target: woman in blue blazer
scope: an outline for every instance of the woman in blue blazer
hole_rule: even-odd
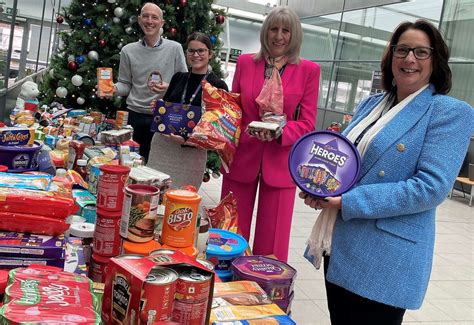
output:
[[[360,177],[353,188],[341,196],[319,200],[300,193],[306,204],[318,209],[323,209],[319,217],[326,211],[335,210],[333,217],[334,227],[329,233],[330,246],[324,248],[311,238],[329,236],[316,226],[308,242],[307,256],[317,267],[323,253],[328,304],[332,324],[401,324],[406,309],[417,309],[421,307],[427,288],[431,271],[435,236],[435,209],[445,199],[455,180],[466,152],[469,140],[474,131],[474,110],[470,105],[446,95],[451,87],[451,72],[448,65],[449,51],[438,30],[430,23],[424,20],[413,22],[405,22],[398,26],[392,36],[381,63],[383,86],[387,93],[370,96],[359,105],[351,123],[344,133],[357,147],[362,157]]]

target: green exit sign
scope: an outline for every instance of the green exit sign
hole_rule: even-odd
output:
[[[237,62],[238,57],[242,54],[242,50],[233,48],[230,49],[229,57],[229,61],[232,62]],[[226,56],[226,51],[224,50],[225,51],[221,51],[221,59],[224,60],[225,60]]]

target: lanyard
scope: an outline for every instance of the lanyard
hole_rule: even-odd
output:
[[[201,91],[202,85],[202,81],[206,80],[209,74],[208,71],[204,76],[196,89],[192,95],[189,101],[189,104],[191,104],[194,99],[199,91]],[[190,76],[191,76],[191,72],[189,72],[188,77],[185,84],[181,99],[181,104],[184,104],[187,91],[187,88]]]

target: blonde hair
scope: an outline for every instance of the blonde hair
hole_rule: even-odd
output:
[[[287,55],[289,63],[296,64],[300,63],[300,54],[303,36],[300,20],[296,13],[291,8],[284,6],[273,8],[270,12],[263,23],[260,33],[260,39],[261,47],[259,52],[254,56],[255,60],[264,59],[269,56],[269,46],[267,36],[270,29],[278,25],[282,25],[289,28],[291,34],[289,47]]]

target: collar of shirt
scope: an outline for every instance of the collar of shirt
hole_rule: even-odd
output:
[[[162,37],[159,37],[159,38],[155,44],[154,43],[153,47],[159,47],[162,43],[163,39],[162,41]],[[144,47],[148,47],[147,46],[145,39],[142,40],[142,44]]]

